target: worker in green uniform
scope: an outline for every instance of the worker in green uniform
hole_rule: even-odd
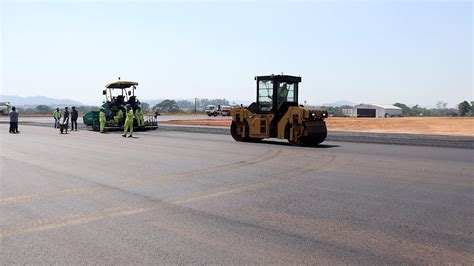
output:
[[[135,112],[135,116],[137,120],[138,127],[140,127],[144,125],[144,118],[140,108],[139,106]]]
[[[103,108],[101,108],[99,114],[100,133],[104,133],[105,121],[106,123],[105,109]]]
[[[281,84],[278,90],[278,104],[280,104],[288,100],[288,92],[289,94],[288,85],[285,83]]]
[[[132,137],[133,129],[134,112],[130,104],[127,104],[126,107],[127,112],[126,113],[126,117],[124,125],[124,134],[121,136],[126,137],[127,137],[127,131],[130,130],[130,133],[128,137]]]
[[[58,128],[59,126],[60,121],[61,117],[61,113],[58,107],[54,113],[53,111],[53,116],[55,120],[55,123],[54,128]]]
[[[124,115],[122,110],[122,106],[120,106],[119,110],[115,116],[114,117],[115,124],[118,125],[121,118],[123,118],[123,114]]]

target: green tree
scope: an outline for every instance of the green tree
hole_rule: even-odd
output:
[[[420,105],[416,105],[412,107],[410,112],[410,116],[431,116],[432,114],[433,113],[429,110],[425,108],[418,106]]]
[[[326,110],[330,116],[339,117],[340,117],[344,116],[342,110],[342,109],[347,108],[352,108],[349,106],[342,106],[338,107],[330,106],[322,106],[321,108],[324,110]]]
[[[140,103],[142,111],[143,112],[148,112],[150,108],[150,105],[147,103],[144,102]]]
[[[188,109],[192,108],[194,112],[195,103],[193,100],[193,102],[186,100],[179,100],[178,99],[177,104],[179,107],[180,108]]]
[[[447,105],[447,103],[443,101],[438,101],[436,105],[441,115],[446,115],[447,113],[447,109],[446,111]]]
[[[79,113],[83,113],[84,114],[91,111],[99,111],[100,109],[100,107],[96,106],[76,106],[76,109]]]
[[[406,116],[410,115],[411,109],[411,108],[406,105],[402,103],[396,103],[393,105],[402,109],[402,112],[403,116]]]
[[[215,105],[215,106],[219,105],[223,106],[224,105],[229,105],[228,99],[227,101],[224,97],[224,99],[210,99],[202,98],[204,99],[200,99],[201,106],[206,107],[204,106],[211,105]]]
[[[180,111],[180,110],[176,102],[177,101],[167,99],[157,104],[152,109],[161,113],[176,113]]]
[[[53,109],[51,107],[44,105],[39,105],[34,109],[36,109],[36,113],[41,114],[48,114],[53,112]]]
[[[466,101],[462,101],[464,102],[459,103],[458,107],[458,111],[460,116],[464,116],[468,115],[471,110],[472,106]]]

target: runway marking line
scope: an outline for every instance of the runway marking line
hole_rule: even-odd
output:
[[[89,223],[98,221],[109,218],[131,215],[135,214],[142,213],[151,209],[146,207],[138,208],[132,208],[117,207],[113,208],[105,209],[99,212],[70,215],[63,217],[56,221],[46,221],[42,219],[36,221],[32,223],[25,225],[13,227],[8,230],[0,230],[0,238],[3,238],[17,235],[30,233],[51,230],[74,225]]]
[[[30,194],[10,197],[0,198],[0,205],[4,205],[21,203],[30,201],[35,200],[43,199],[57,196],[66,195],[75,195],[88,193],[92,193],[101,190],[101,188],[97,186],[91,186],[89,187],[71,188],[58,191],[44,192]]]

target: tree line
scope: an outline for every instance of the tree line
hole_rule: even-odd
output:
[[[221,106],[230,105],[228,100],[224,99],[200,99],[194,102],[187,100],[175,100],[167,99],[151,107],[148,103],[144,102],[141,103],[142,111],[147,112],[172,113],[194,113],[195,111],[198,113],[203,113],[206,106],[209,105]],[[403,116],[474,116],[474,101],[464,101],[458,104],[456,108],[447,108],[447,104],[442,101],[437,103],[436,108],[425,108],[418,105],[410,107],[403,103],[396,103],[393,105],[401,108]],[[45,105],[40,105],[33,107],[17,107],[17,111],[21,114],[50,114],[54,112],[57,107]],[[328,106],[322,106],[322,109],[326,110],[332,116],[343,116],[342,109],[352,108],[352,106],[342,106],[338,107]],[[97,111],[101,108],[97,106],[75,106],[79,113],[86,113],[92,111]],[[60,107],[61,112],[65,107]]]
[[[37,105],[39,106],[31,107],[16,107],[18,113],[21,114],[51,114],[57,109],[55,108],[60,108],[60,112],[64,110],[64,106],[58,107],[51,106],[47,105]],[[100,110],[100,107],[96,106],[75,106],[77,111],[80,113],[86,113],[92,111],[96,111]]]
[[[209,105],[221,106],[225,105],[229,105],[229,101],[225,99],[200,99],[194,102],[187,100],[175,100],[167,99],[151,107],[147,102],[141,102],[141,107],[143,112],[175,113],[194,113],[196,108],[197,113],[203,113],[206,106]],[[18,106],[17,111],[21,114],[52,114],[58,107],[62,112],[65,106],[63,105],[58,106],[46,105],[39,105],[37,106]],[[97,106],[76,106],[76,110],[80,113],[86,113],[92,111],[99,111],[101,107]]]
[[[441,101],[437,103],[436,108],[427,108],[417,105],[410,107],[403,103],[398,103],[392,104],[402,109],[403,116],[474,116],[474,101],[468,102],[469,101],[464,101],[458,104],[456,108],[447,108],[446,102]],[[345,105],[340,107],[326,106],[322,106],[321,108],[327,111],[330,116],[340,117],[344,116],[343,109],[353,108],[353,106]]]
[[[222,106],[229,105],[229,101],[225,99],[196,99],[196,101],[192,102],[188,100],[180,100],[176,101],[174,100],[166,99],[152,107],[152,111],[155,111],[161,113],[203,113],[207,105],[213,105],[217,106],[220,105]]]
[[[402,103],[396,103],[393,105],[402,109],[402,114],[405,116],[474,116],[474,101],[468,102],[469,101],[464,101],[458,104],[456,108],[447,108],[447,102],[440,101],[436,104],[436,108],[427,109],[418,105],[412,106],[414,107],[409,107]]]

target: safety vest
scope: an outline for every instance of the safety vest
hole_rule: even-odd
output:
[[[100,110],[99,117],[100,121],[105,121],[105,112],[101,111]]]
[[[142,115],[141,112],[138,108],[135,112],[135,116],[138,120]]]
[[[60,119],[61,117],[61,112],[59,111],[55,111],[53,114],[53,115],[56,119]]]
[[[280,88],[278,92],[279,93],[279,97],[282,98],[286,99],[288,95],[288,91],[289,92],[286,86],[284,86]]]
[[[126,119],[129,120],[133,120],[134,116],[133,109],[129,109],[131,110],[128,110]]]

